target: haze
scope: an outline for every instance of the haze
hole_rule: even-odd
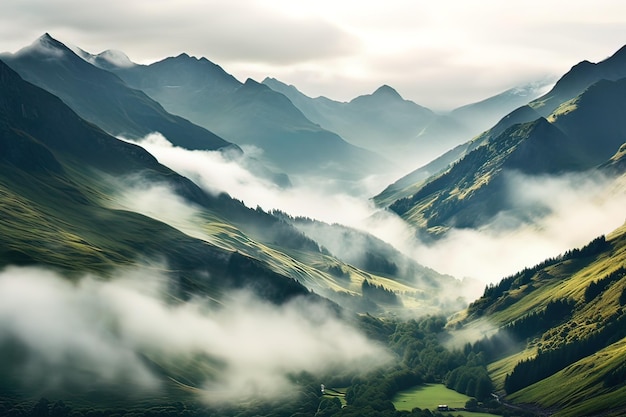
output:
[[[389,243],[421,264],[460,279],[470,278],[486,283],[494,283],[509,275],[573,248],[583,246],[599,235],[609,233],[624,223],[623,208],[626,204],[626,185],[623,178],[611,180],[599,174],[571,174],[556,176],[527,176],[511,171],[507,177],[510,203],[515,209],[502,212],[488,224],[478,229],[451,229],[443,240],[427,244],[418,240],[413,229],[392,212],[375,207],[369,199],[379,182],[369,178],[351,186],[352,193],[348,193],[333,183],[302,179],[289,188],[281,188],[250,173],[245,166],[245,159],[226,159],[219,152],[191,151],[174,146],[160,134],[153,134],[140,141],[135,142],[153,154],[161,163],[186,176],[211,193],[225,192],[252,208],[259,206],[266,211],[279,209],[293,216],[303,216],[323,221],[330,224],[337,223],[365,231]],[[196,227],[191,227],[195,210],[166,188],[134,181],[135,187],[125,193],[125,208],[140,212],[178,227],[186,233],[201,238],[207,239]],[[353,240],[332,245],[359,252]],[[479,297],[479,293],[461,294],[469,299]]]
[[[323,96],[344,101],[374,91],[379,85],[390,84],[406,98],[436,110],[449,109],[480,100],[519,84],[564,73],[582,58],[598,63],[623,45],[623,35],[626,31],[626,3],[616,0],[582,1],[482,1],[478,3],[455,0],[415,2],[400,0],[381,2],[326,1],[248,0],[226,1],[222,0],[174,2],[139,0],[131,2],[116,0],[94,3],[75,0],[21,0],[0,2],[0,51],[15,51],[47,31],[61,41],[69,41],[93,53],[112,48],[123,51],[135,62],[148,63],[185,52],[210,59],[242,81],[249,77],[259,81],[270,75],[296,87],[309,96]]]
[[[153,265],[119,270],[109,282],[93,276],[84,276],[76,284],[56,273],[40,268],[9,267],[0,271],[0,344],[13,338],[20,343],[23,353],[19,356],[20,378],[26,386],[44,388],[72,386],[78,391],[86,386],[108,387],[123,381],[137,391],[157,391],[162,386],[144,358],[165,365],[183,366],[191,361],[202,376],[198,391],[206,401],[230,401],[253,397],[283,398],[295,395],[289,376],[303,371],[316,375],[350,369],[371,369],[390,360],[387,351],[329,312],[326,307],[297,298],[281,306],[272,305],[245,292],[234,292],[228,295],[228,303],[218,308],[200,296],[184,303],[177,302],[167,293],[167,278],[156,271]],[[218,362],[201,362],[203,356]]]

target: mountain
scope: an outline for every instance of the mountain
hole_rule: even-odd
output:
[[[545,93],[548,88],[554,84],[554,80],[550,78],[545,79],[515,87],[498,94],[475,103],[468,104],[455,109],[450,112],[449,116],[465,125],[470,131],[472,137],[484,131],[487,127],[492,126],[498,122],[502,117],[527,104]]]
[[[370,95],[362,95],[348,102],[337,102],[324,97],[311,98],[300,92],[296,87],[268,77],[262,82],[288,97],[309,119],[323,127],[336,132],[353,143],[376,152],[409,168],[425,163],[432,160],[486,129],[507,113],[537,97],[549,81],[533,83],[508,90],[490,98],[458,108],[447,114],[438,114],[409,100],[403,99],[397,91],[385,84]]]
[[[585,60],[572,67],[555,85],[549,92],[530,103],[531,107],[545,117],[546,117],[564,102],[574,98],[579,95],[587,88],[598,81],[603,80],[615,81],[620,79],[626,77],[626,45],[610,57],[598,63],[592,63]]]
[[[234,148],[233,145],[209,131],[193,124],[187,120],[166,112],[161,105],[142,92],[131,88],[115,75],[90,64],[60,42],[45,34],[29,46],[13,54],[2,54],[0,58],[28,81],[57,95],[83,118],[99,126],[112,135],[138,139],[155,132],[160,132],[174,144],[189,149],[215,150],[225,148]],[[103,54],[110,58],[112,54]]]
[[[354,287],[367,278],[370,282],[407,293],[437,291],[437,280],[449,282],[450,278],[431,271],[432,282],[403,282],[398,271],[381,275],[379,271],[353,266],[320,248],[319,244],[288,223],[259,209],[253,210],[224,194],[214,196],[205,192],[192,182],[160,164],[142,148],[114,138],[82,119],[56,97],[28,83],[2,64],[2,137],[0,162],[3,166],[0,175],[8,201],[16,204],[7,208],[3,246],[2,263],[46,264],[63,269],[104,273],[116,265],[133,262],[137,257],[163,256],[188,286],[202,288],[202,271],[211,271],[214,276],[226,275],[224,286],[231,280],[238,285],[257,285],[245,272],[245,268],[258,269],[259,292],[271,299],[279,296],[280,288],[311,289],[332,299],[350,298],[355,309],[378,309],[377,303],[361,304],[362,293]],[[133,201],[123,201],[120,188],[132,189],[137,183],[145,188],[151,185],[165,186],[201,212],[192,221],[177,213],[160,221],[135,212]],[[329,264],[350,272],[339,282],[329,270]],[[30,244],[33,235],[39,235],[39,245]],[[428,306],[429,300],[417,300],[415,305]],[[49,224],[62,225],[50,231],[45,228]],[[140,199],[141,191],[132,191],[133,198]],[[23,215],[20,205],[28,208],[29,215]],[[219,293],[219,286],[212,282],[211,287]],[[59,247],[51,254],[48,247]],[[234,271],[243,273],[239,278]]]
[[[452,150],[462,157],[427,179],[417,171],[412,175],[418,181],[412,184],[406,178],[389,188],[376,199],[390,208],[421,229],[441,232],[450,227],[479,227],[504,210],[514,210],[514,206],[509,205],[507,179],[508,173],[517,172],[529,175],[556,174],[589,170],[608,161],[626,140],[626,130],[620,114],[624,106],[625,78],[615,81],[601,80],[588,87],[579,95],[559,104],[547,118],[541,116],[534,105],[522,106],[504,118],[497,124],[462,147]],[[555,85],[554,90],[560,90],[560,81]],[[435,167],[442,168],[443,162]]]
[[[496,124],[491,128],[483,132],[471,140],[453,148],[427,164],[411,172],[387,187],[383,191],[373,198],[376,203],[380,206],[386,207],[390,205],[395,201],[411,197],[414,194],[429,180],[449,169],[453,163],[458,161],[467,154],[501,134],[507,129],[517,124],[531,122],[541,117],[538,113],[533,110],[530,106],[525,105],[513,111],[504,117]]]
[[[250,285],[277,302],[285,295],[308,294],[307,290],[293,280],[275,273],[262,263],[186,235],[168,225],[137,213],[109,208],[107,203],[114,199],[106,175],[122,178],[140,174],[151,180],[167,184],[183,196],[201,205],[216,206],[220,202],[207,195],[190,181],[161,165],[142,148],[116,139],[81,118],[56,97],[24,81],[0,60],[0,150],[0,184],[3,196],[0,264],[46,265],[65,271],[106,273],[114,267],[132,263],[138,257],[164,256],[172,271],[172,279],[180,284],[180,296],[187,297],[190,290],[204,292],[221,287]],[[222,277],[219,282],[208,282],[201,271]],[[237,203],[221,198],[233,208]],[[248,276],[253,270],[256,277]]]
[[[504,132],[468,153],[445,172],[427,182],[411,197],[395,201],[390,208],[421,227],[476,227],[485,223],[500,211],[513,208],[507,205],[506,173],[513,171],[530,175],[555,174],[590,169],[608,160],[626,140],[626,132],[617,115],[625,103],[623,97],[617,97],[626,92],[626,80],[614,82],[598,82],[567,106],[562,107],[547,119],[540,118],[532,122],[513,125]]]
[[[147,66],[143,65],[116,69],[115,73],[136,89],[140,89],[159,102],[167,109],[211,130],[241,146],[253,146],[261,150],[260,159],[277,169],[293,175],[322,176],[343,179],[356,179],[388,169],[390,164],[378,155],[348,143],[338,135],[315,124],[308,119],[283,95],[250,79],[242,83],[205,58],[197,58],[182,54],[176,57],[171,57]]]
[[[406,167],[413,167],[420,163],[430,160],[457,144],[470,135],[464,126],[454,119],[434,112],[409,100],[404,100],[397,91],[389,86],[383,85],[371,94],[359,96],[348,102],[336,102],[325,97],[311,98],[298,91],[295,86],[287,85],[273,78],[266,78],[263,83],[286,96],[312,121],[327,129],[338,133],[352,143],[378,153]]]
[[[507,393],[503,400],[521,406],[532,404],[535,410],[550,410],[550,415],[561,416],[600,415],[612,410],[608,415],[621,415],[626,405],[624,384],[626,352],[626,323],[623,315],[626,304],[626,224],[607,236],[601,236],[582,248],[572,250],[515,274],[487,287],[482,297],[471,304],[456,327],[469,329],[481,322],[489,322],[498,330],[473,345],[473,349],[480,349],[486,353],[487,367],[498,391]]]

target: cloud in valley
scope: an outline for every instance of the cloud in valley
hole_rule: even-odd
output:
[[[368,199],[375,187],[363,186],[352,195],[346,194],[341,188],[313,182],[304,182],[285,189],[252,175],[236,160],[228,160],[217,152],[189,151],[174,147],[161,136],[156,134],[139,143],[166,165],[191,178],[210,192],[224,191],[253,208],[258,205],[268,211],[277,208],[293,216],[304,216],[330,223],[338,223],[369,232],[424,265],[461,279],[467,277],[484,282],[495,282],[504,277],[573,248],[583,246],[599,235],[609,233],[625,222],[623,208],[626,204],[626,189],[623,178],[615,181],[601,175],[581,174],[533,177],[512,173],[507,174],[510,201],[517,209],[502,213],[480,229],[453,229],[442,239],[433,244],[424,244],[416,239],[414,231],[401,219],[394,214],[375,207]],[[346,253],[336,253],[345,258],[355,257],[360,248],[354,242],[342,241],[339,233],[332,247],[346,249]],[[147,203],[146,207],[163,212],[162,205]],[[192,222],[188,222],[187,233],[196,233]],[[170,222],[180,221],[183,216],[172,214]]]
[[[413,250],[417,259],[441,272],[448,273],[458,277],[469,276],[487,282],[495,282],[504,277],[571,249],[583,246],[602,234],[607,234],[623,224],[626,220],[623,208],[626,207],[626,178],[612,180],[601,175],[583,174],[532,177],[510,172],[508,179],[511,202],[517,206],[516,210],[502,213],[495,218],[487,225],[476,230],[468,229],[454,229],[442,240],[431,246],[419,246]]]
[[[53,386],[70,382],[81,388],[91,389],[122,381],[137,390],[153,391],[163,388],[163,376],[157,377],[146,358],[160,365],[166,371],[194,364],[199,392],[206,401],[230,401],[250,397],[273,398],[289,396],[294,391],[289,376],[304,371],[315,375],[352,369],[368,369],[385,363],[388,354],[357,331],[319,306],[298,298],[278,308],[243,292],[228,294],[219,309],[200,297],[184,303],[174,301],[167,296],[167,279],[151,268],[137,268],[118,271],[114,280],[106,281],[89,275],[73,282],[55,273],[38,268],[11,267],[0,271],[0,344],[12,340],[22,344],[26,359],[19,365],[22,382]]]
[[[247,168],[248,163],[247,156],[241,157],[223,154],[216,151],[190,151],[173,145],[159,133],[154,133],[139,141],[133,142],[143,147],[157,158],[159,162],[188,177],[207,191],[214,194],[225,192],[252,208],[259,206],[266,210],[280,209],[294,216],[305,216],[332,223],[338,223],[355,226],[371,215],[376,208],[366,199],[389,183],[394,177],[388,174],[367,178],[358,182],[342,181],[332,181],[325,178],[291,178],[293,186],[281,187],[271,181],[253,173]],[[259,150],[253,150],[249,155]]]

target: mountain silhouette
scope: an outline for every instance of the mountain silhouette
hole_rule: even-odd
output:
[[[142,92],[131,88],[117,76],[90,64],[60,42],[45,34],[30,45],[14,54],[4,54],[0,58],[26,80],[53,93],[62,99],[83,118],[99,126],[112,135],[138,139],[155,132],[160,132],[174,144],[189,149],[197,149],[212,150],[224,148],[233,148],[233,145],[209,131],[193,124],[187,120],[166,112],[161,105]]]

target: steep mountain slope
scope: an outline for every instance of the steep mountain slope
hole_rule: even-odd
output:
[[[199,59],[182,54],[147,66],[141,65],[114,70],[117,74],[132,86],[144,91],[170,111],[180,114],[201,125],[240,145],[251,145],[261,149],[262,153],[258,158],[291,175],[310,175],[352,179],[389,169],[388,162],[378,155],[350,144],[336,134],[324,129],[310,121],[284,96],[250,79],[242,84],[218,66],[203,58]]]
[[[508,125],[505,120],[484,135],[482,146],[478,146],[444,172],[428,180],[410,197],[395,201],[390,208],[417,226],[434,231],[453,226],[460,227],[476,227],[487,222],[492,217],[503,210],[512,209],[507,198],[507,173],[520,172],[529,175],[552,174],[590,169],[609,160],[626,140],[626,130],[620,115],[625,103],[626,79],[613,82],[603,81],[596,83],[576,98],[561,105],[548,119],[542,118],[527,123],[515,124],[498,133]],[[523,118],[533,114],[532,110],[523,107],[510,116],[520,114]]]
[[[153,132],[159,132],[166,136],[172,143],[190,149],[200,149],[213,150],[233,146],[215,134],[184,119],[166,112],[160,104],[151,99],[143,92],[129,88],[121,79],[109,72],[96,67],[82,59],[60,42],[45,34],[29,46],[13,54],[2,54],[1,59],[20,74],[26,80],[53,93],[62,99],[83,118],[99,126],[112,135],[121,135],[131,138],[141,138]]]
[[[0,176],[2,192],[2,264],[43,264],[69,271],[107,273],[113,267],[128,264],[142,257],[164,257],[172,269],[173,279],[181,284],[181,296],[191,289],[218,295],[221,287],[250,284],[277,301],[286,294],[307,294],[306,290],[294,281],[273,272],[261,263],[224,250],[208,243],[188,236],[170,226],[139,214],[107,208],[106,203],[113,196],[104,194],[108,190],[104,173],[114,176],[144,175],[148,179],[165,183],[197,204],[215,205],[214,201],[188,180],[163,166],[140,147],[117,140],[79,117],[56,97],[26,82],[0,61],[0,150]],[[202,279],[202,270],[220,278],[210,282]],[[258,277],[247,275],[253,271]]]
[[[626,46],[623,47],[610,57],[598,63],[592,63],[585,60],[572,67],[570,71],[563,76],[549,92],[530,103],[530,106],[543,116],[546,117],[564,102],[574,98],[582,93],[586,88],[600,80],[604,80],[615,81],[620,79],[626,77]]]
[[[397,91],[387,85],[383,85],[371,94],[359,96],[349,102],[337,102],[324,97],[311,98],[298,91],[296,87],[287,85],[273,78],[266,78],[263,83],[288,97],[309,119],[325,128],[338,133],[352,143],[374,151],[403,166],[410,168],[432,159],[471,136],[465,126],[455,119],[444,115],[439,115],[430,110],[411,101],[403,99]]]
[[[458,161],[464,156],[475,149],[501,134],[508,128],[517,124],[530,122],[542,117],[527,104],[513,111],[504,117],[492,127],[469,141],[455,147],[432,161],[401,178],[394,183],[390,185],[378,195],[373,198],[379,206],[388,206],[397,200],[410,197],[417,192],[428,179],[442,173],[451,166],[451,164]]]
[[[491,346],[490,373],[499,389],[507,391],[506,400],[518,403],[531,404],[550,410],[557,416],[597,415],[614,410],[609,415],[620,415],[625,406],[624,363],[626,359],[626,326],[623,314],[626,308],[626,224],[606,237],[602,236],[581,249],[576,249],[522,271],[486,288],[483,296],[469,306],[465,325],[471,327],[476,320],[486,321],[500,328],[500,332],[481,342],[483,346]]]
[[[3,263],[48,264],[64,269],[104,273],[115,265],[131,263],[138,258],[164,257],[187,288],[208,286],[218,297],[220,285],[215,282],[203,283],[201,271],[210,271],[212,276],[225,276],[223,285],[252,286],[270,299],[279,298],[282,290],[301,291],[306,287],[334,299],[349,297],[354,308],[373,311],[379,308],[374,302],[363,303],[360,284],[366,279],[397,292],[436,291],[439,283],[400,283],[400,273],[384,274],[349,265],[330,254],[289,224],[259,209],[253,210],[224,194],[215,196],[206,193],[190,181],[161,165],[143,149],[111,137],[93,125],[81,119],[57,98],[26,82],[2,63],[2,136],[0,160],[4,199],[3,204]],[[189,208],[176,210],[170,215],[159,212],[159,206],[167,206],[168,189],[183,198],[196,214],[189,216]],[[144,210],[133,200],[141,200],[142,191],[153,186],[161,187],[161,202]],[[339,281],[330,271],[330,266],[345,269],[346,273]],[[430,300],[420,300],[416,305],[427,306]],[[433,272],[433,279],[449,279]],[[132,212],[137,211],[160,221]]]
[[[477,147],[496,137],[515,124],[531,122],[541,117],[549,117],[559,106],[583,93],[591,85],[601,80],[617,80],[626,76],[625,48],[621,48],[614,55],[599,63],[595,64],[584,61],[575,66],[559,80],[549,92],[531,102],[516,109],[504,117],[495,125],[468,142],[457,146],[431,162],[427,166],[421,167],[392,184],[374,199],[380,206],[388,206],[396,200],[408,198],[417,192],[430,176],[441,174],[453,162],[458,160]],[[464,108],[459,108],[462,113]]]

